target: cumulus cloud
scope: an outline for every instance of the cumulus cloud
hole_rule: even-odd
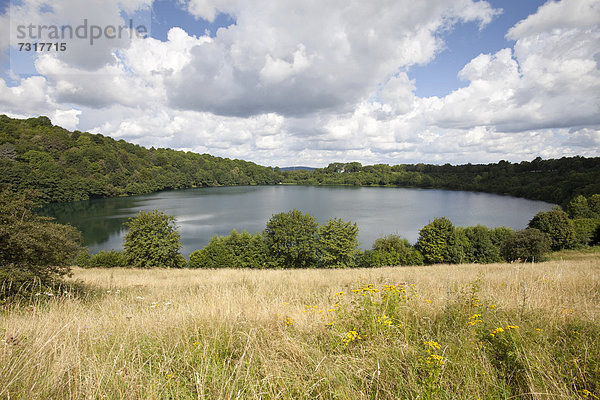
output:
[[[288,116],[299,116],[322,111],[335,112],[352,109],[356,103],[369,96],[381,82],[404,67],[429,62],[441,47],[441,42],[436,33],[454,21],[478,21],[482,24],[489,22],[497,12],[486,3],[461,0],[450,6],[444,1],[415,2],[411,0],[383,0],[368,2],[331,1],[318,3],[299,0],[288,2],[267,1],[245,2],[201,0],[189,2],[189,10],[197,10],[199,16],[210,19],[217,10],[227,12],[234,16],[236,24],[219,30],[212,42],[197,46],[193,50],[190,64],[169,78],[169,104],[175,108],[210,112],[221,115],[244,116],[273,112]]]
[[[491,162],[574,155],[598,156],[600,145],[600,0],[574,0],[550,1],[506,33],[515,45],[493,53],[477,55],[456,74],[467,85],[442,97],[420,98],[415,93],[417,83],[405,73],[409,66],[430,63],[444,47],[443,35],[457,23],[477,23],[482,30],[500,12],[484,1],[400,0],[307,2],[303,1],[180,0],[184,8],[193,15],[212,22],[220,13],[228,13],[236,23],[219,29],[214,37],[194,36],[177,27],[170,29],[166,42],[150,38],[99,42],[92,55],[84,48],[74,54],[39,53],[34,64],[39,76],[0,80],[0,111],[15,116],[49,115],[53,122],[71,129],[84,129],[149,146],[162,146],[251,160],[267,165],[323,165],[333,161],[359,161],[366,163],[432,162]],[[23,0],[17,11],[35,23],[44,21],[50,12],[55,20],[78,21],[82,15],[95,15],[98,24],[123,23],[123,14],[147,10],[151,0],[92,1],[83,3],[75,0],[62,0],[52,3],[52,10],[43,11],[39,0]]]

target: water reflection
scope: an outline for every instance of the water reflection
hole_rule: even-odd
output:
[[[482,224],[490,227],[504,225],[519,229],[523,228],[538,211],[551,209],[553,205],[543,202],[482,193],[394,188],[334,187],[286,186],[261,186],[257,187],[237,187],[205,188],[163,192],[142,196],[94,200],[47,205],[40,211],[45,215],[54,217],[61,223],[70,223],[82,231],[85,245],[93,252],[105,249],[122,249],[122,238],[125,232],[122,224],[141,210],[160,209],[176,217],[184,246],[183,253],[187,256],[193,251],[206,245],[212,236],[229,234],[233,229],[255,232],[262,231],[271,215],[294,208],[313,214],[319,222],[325,222],[328,218],[335,217],[356,222],[359,226],[361,247],[368,248],[377,237],[393,233],[402,235],[414,243],[417,239],[419,229],[435,217],[445,216],[451,219],[455,225],[469,225]]]

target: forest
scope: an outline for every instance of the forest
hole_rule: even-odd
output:
[[[55,125],[46,117],[15,119],[2,115],[0,119],[0,187],[10,187],[17,193],[31,188],[39,191],[44,202],[61,202],[144,194],[165,190],[213,186],[290,184],[325,185],[390,186],[476,191],[509,195],[550,202],[564,206],[577,195],[589,196],[600,192],[600,158],[571,157],[543,160],[538,157],[533,160],[514,163],[503,160],[495,164],[435,165],[428,164],[370,165],[363,166],[360,162],[332,163],[326,167],[314,169],[295,169],[261,166],[251,162],[162,148],[148,148],[97,134],[67,130]]]
[[[564,206],[574,197],[578,195],[588,196],[600,192],[600,158],[588,158],[577,156],[558,159],[542,160],[539,156],[530,162],[511,163],[503,160],[497,163],[484,165],[470,164],[460,165],[402,164],[393,166],[382,164],[362,166],[359,162],[343,163],[331,163],[327,167],[313,170],[283,171],[283,181],[287,183],[304,184],[333,184],[367,186],[376,185],[473,191],[500,194],[550,202]]]
[[[260,166],[254,163],[189,152],[144,147],[98,134],[75,131],[71,132],[58,126],[53,126],[47,117],[32,118],[21,120],[0,116],[0,187],[11,186],[15,192],[22,192],[27,189],[34,189],[41,192],[42,200],[48,202],[63,202],[99,198],[145,194],[163,190],[208,186],[231,185],[261,185],[278,183],[280,178],[276,169]]]

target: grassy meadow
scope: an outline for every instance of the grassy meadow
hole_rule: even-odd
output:
[[[36,293],[30,302],[3,305],[0,314],[0,399],[233,399],[237,398],[410,399],[598,399],[600,395],[600,254],[595,252],[573,257],[560,257],[542,264],[447,265],[344,270],[175,270],[75,269],[72,280],[87,284],[83,294],[74,295],[68,287],[49,293]]]

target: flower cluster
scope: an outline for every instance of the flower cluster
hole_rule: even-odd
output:
[[[387,316],[384,314],[380,317],[379,317],[377,321],[385,326],[390,326],[393,324],[391,319]]]
[[[482,314],[475,314],[470,317],[469,318],[468,324],[472,326],[476,325],[478,323],[483,322],[482,318],[481,320]]]
[[[518,329],[519,327],[520,326],[506,325],[504,328],[500,327],[493,330],[490,334],[491,337],[494,337],[499,334],[509,330]]]
[[[352,342],[353,342],[364,339],[358,334],[358,332],[354,330],[352,330],[347,332],[346,336],[343,340],[344,344],[347,346]]]
[[[352,290],[353,293],[357,293],[363,296],[364,296],[368,293],[379,293],[379,290],[375,288],[373,284],[368,284],[361,288]]]

